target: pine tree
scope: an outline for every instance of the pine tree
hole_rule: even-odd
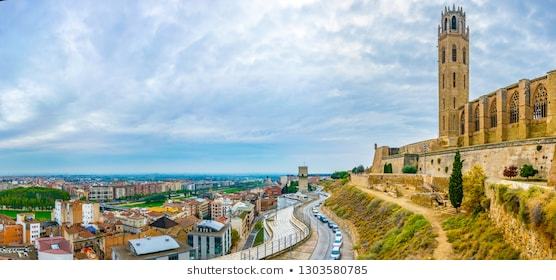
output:
[[[453,207],[456,208],[456,212],[459,212],[459,207],[461,206],[463,199],[463,185],[462,170],[463,162],[460,155],[459,151],[457,151],[454,160],[453,166],[452,173],[450,177],[449,188],[449,195],[450,201]]]

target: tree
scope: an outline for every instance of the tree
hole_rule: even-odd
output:
[[[338,171],[334,172],[331,176],[332,179],[344,179],[349,177],[349,173],[346,171]]]
[[[462,203],[463,197],[464,196],[463,189],[463,183],[462,172],[463,162],[460,155],[459,151],[457,151],[454,158],[454,161],[449,183],[449,198],[451,203],[454,208],[456,208],[456,212],[459,212],[459,209]]]
[[[512,178],[517,176],[518,172],[518,168],[516,166],[512,165],[508,167],[505,167],[503,173],[503,174],[505,177]]]
[[[535,176],[538,172],[538,170],[534,169],[532,165],[529,165],[525,164],[521,167],[520,172],[520,176],[522,177],[526,177],[524,178],[529,179],[529,177],[531,177]]]
[[[490,204],[490,200],[486,197],[485,192],[484,184],[486,176],[483,170],[479,165],[475,165],[472,169],[465,174],[463,178],[463,186],[465,199],[462,204],[462,207],[471,213],[476,214],[481,212],[485,212],[489,208]]]
[[[409,165],[407,165],[403,167],[402,171],[403,173],[412,174],[416,174],[417,172],[417,168],[415,166]]]
[[[236,229],[232,229],[231,234],[232,247],[236,246],[238,241],[239,241],[240,237],[238,231]]]

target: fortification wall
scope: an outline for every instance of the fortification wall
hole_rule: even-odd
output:
[[[542,179],[548,179],[552,165],[555,149],[556,137],[544,138],[514,141],[492,144],[479,145],[468,147],[449,149],[427,153],[420,154],[418,161],[418,173],[425,174],[436,177],[447,177],[451,174],[455,152],[459,150],[463,160],[463,172],[467,171],[473,166],[478,164],[484,168],[487,177],[498,178],[503,178],[503,173],[504,167],[512,165],[520,167],[524,164],[530,164],[539,171],[537,178]],[[404,162],[404,156],[400,154],[392,156],[383,156],[380,162],[380,172],[383,172],[383,168],[384,164],[391,163],[393,168],[393,173],[401,173]]]
[[[506,241],[514,246],[521,251],[524,257],[530,259],[553,259],[553,249],[551,240],[539,232],[529,228],[511,214],[504,209],[504,206],[497,203],[495,185],[490,184],[486,184],[485,189],[485,194],[490,200],[489,218],[495,223],[498,228],[502,229]]]

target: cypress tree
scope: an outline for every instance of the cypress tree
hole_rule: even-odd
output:
[[[452,173],[450,177],[449,188],[449,198],[451,203],[454,208],[456,208],[456,212],[459,212],[459,207],[461,206],[463,199],[463,183],[462,168],[463,162],[460,155],[459,151],[457,151],[454,158]]]

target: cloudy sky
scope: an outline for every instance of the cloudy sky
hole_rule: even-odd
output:
[[[40,1],[9,0],[0,2],[0,174],[40,173],[133,173],[150,172],[173,173],[216,173],[253,172],[294,173],[298,164],[308,164],[311,172],[329,172],[371,162],[374,143],[396,146],[437,136],[437,75],[436,60],[437,26],[446,1],[377,0],[373,1],[320,1],[306,0],[276,1]],[[540,76],[556,67],[556,0],[538,1],[497,1],[476,0],[454,2],[464,6],[471,32],[471,99],[521,79]]]

